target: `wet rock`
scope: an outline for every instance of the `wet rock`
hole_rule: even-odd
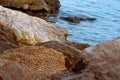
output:
[[[66,41],[66,37],[67,33],[65,29],[59,27],[48,23],[42,19],[34,17],[29,16],[21,12],[15,11],[5,8],[1,6],[0,7],[0,30],[3,37],[10,42],[18,45],[23,44],[35,44],[40,42],[44,42],[54,40],[62,42]]]
[[[16,49],[8,50],[4,51],[4,53],[0,55],[0,58],[3,59],[10,60],[20,64],[20,66],[22,66],[24,70],[25,74],[25,79],[23,80],[61,80],[61,79],[60,75],[62,71],[66,69],[65,64],[65,59],[64,55],[60,52],[51,48],[49,48],[42,46],[27,46],[25,47],[18,48]]]
[[[55,50],[62,53],[65,57],[66,63],[66,67],[70,69],[70,68],[74,68],[77,62],[79,61],[81,52],[75,48],[71,46],[64,44],[66,43],[62,43],[55,41],[50,41],[48,42],[42,43],[35,45],[38,46],[44,46],[51,49]]]
[[[74,23],[78,23],[82,21],[92,21],[96,20],[96,18],[92,18],[84,16],[85,17],[78,17],[74,16],[76,17],[59,17],[62,19],[66,21],[73,22]]]
[[[16,63],[8,60],[0,59],[0,80],[24,80],[24,75],[22,67]]]

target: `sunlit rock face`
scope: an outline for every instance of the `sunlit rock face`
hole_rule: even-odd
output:
[[[9,7],[18,9],[22,9],[33,10],[39,10],[52,11],[54,10],[55,11],[59,9],[60,5],[59,1],[57,0],[0,0],[0,5],[2,5],[6,7]]]
[[[35,44],[39,42],[44,42],[53,40],[63,42],[66,40],[66,34],[67,34],[66,30],[63,29],[54,25],[52,25],[48,23],[42,19],[35,17],[28,16],[28,15],[21,12],[15,11],[5,8],[1,6],[0,7],[0,29],[3,31],[1,32],[6,34],[3,34],[9,41],[13,43],[24,44]]]

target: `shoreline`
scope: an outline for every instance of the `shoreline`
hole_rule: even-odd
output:
[[[66,40],[68,34],[66,30],[62,28],[55,25],[51,24],[44,20],[40,18],[31,16],[26,14],[22,12],[17,11],[0,6],[0,79],[5,80],[73,80],[71,79],[78,80],[116,80],[120,79],[119,73],[120,69],[120,57],[120,53],[119,55],[120,49],[120,38],[119,38],[112,40],[107,41],[94,46],[88,45],[90,44],[85,44],[74,42],[70,42]],[[53,0],[53,3],[57,1],[58,2],[57,0]],[[35,5],[36,5],[36,1],[35,3],[31,3]],[[46,4],[52,4],[50,2]],[[25,9],[26,7],[21,6]],[[46,3],[47,0],[45,0]]]

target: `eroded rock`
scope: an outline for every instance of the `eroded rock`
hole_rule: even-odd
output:
[[[0,7],[0,30],[2,34],[3,37],[6,37],[4,38],[12,43],[19,44],[35,44],[40,42],[44,42],[54,40],[62,42],[66,41],[66,37],[67,33],[66,30],[57,26],[50,24],[43,20],[39,18],[28,16],[28,15],[21,12],[15,11],[5,8],[1,6]]]

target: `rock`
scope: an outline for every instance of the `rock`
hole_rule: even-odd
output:
[[[41,19],[36,17],[32,17],[25,14],[21,12],[15,11],[5,8],[1,6],[0,7],[0,30],[2,34],[3,37],[5,37],[5,39],[12,43],[17,44],[35,44],[40,42],[44,42],[54,40],[62,42],[66,41],[66,37],[67,33],[65,29],[59,27],[48,23],[45,21]]]
[[[84,16],[85,17],[78,17],[74,16],[76,17],[59,17],[62,19],[66,21],[73,22],[74,23],[78,23],[82,21],[92,21],[96,20],[96,18],[92,18]]]
[[[0,80],[24,80],[24,75],[22,67],[16,63],[11,61],[7,60],[0,59]]]
[[[23,9],[27,10],[25,9],[30,10],[37,10],[40,11],[38,10],[52,11],[57,11],[58,10],[60,6],[60,2],[57,0],[50,0],[52,1],[46,0],[0,0],[0,5],[7,7],[19,9]]]
[[[60,7],[60,3],[59,0],[21,0],[23,1],[19,0],[0,0],[0,5],[1,5],[8,8],[21,11],[28,14],[29,15],[39,17],[45,20],[46,20],[51,16],[56,16],[58,11]]]
[[[0,53],[1,53],[6,50],[11,49],[17,48],[20,47],[16,45],[8,42],[2,41],[0,41]]]
[[[62,43],[55,41],[50,41],[48,42],[42,43],[35,45],[38,46],[44,46],[51,49],[52,47],[52,49],[62,53],[65,57],[66,62],[66,66],[68,69],[73,68],[74,68],[77,62],[79,61],[81,52],[73,47],[65,44],[66,43]]]
[[[89,74],[87,72],[88,70],[91,74],[95,74],[94,75],[93,77],[98,79],[96,80],[120,80],[120,75],[119,77],[120,71],[120,53],[119,55],[120,51],[120,38],[115,40],[105,42],[94,47],[91,47],[85,50],[83,54],[84,58],[85,56],[84,62],[87,63],[88,63],[87,70],[85,73],[85,74]]]
[[[83,72],[79,75],[81,76],[74,77],[74,78],[74,80],[120,80],[120,75],[119,77],[120,73],[120,38],[113,40],[104,42],[95,46],[90,47],[84,50],[83,54],[82,55],[83,64],[86,65],[87,65],[84,69],[80,69],[77,71],[81,71]],[[66,78],[73,78],[73,77],[69,76],[69,77]],[[79,66],[81,66],[80,64]]]
[[[89,44],[80,43],[76,42],[68,42],[67,40],[66,44],[74,47],[75,48],[80,49],[78,50],[82,51],[86,48],[90,46]]]
[[[61,79],[60,75],[62,71],[66,69],[65,64],[65,58],[63,54],[62,53],[55,50],[51,48],[49,48],[42,46],[25,46],[20,48],[9,50],[4,51],[4,53],[0,55],[0,59],[4,59],[13,61],[17,63],[25,69],[24,71],[25,73],[25,79],[23,80],[61,80],[60,77]]]

